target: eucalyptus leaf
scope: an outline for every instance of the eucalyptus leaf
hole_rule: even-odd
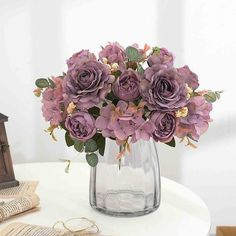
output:
[[[221,95],[222,92],[223,94],[223,91],[216,91],[215,93],[218,100],[220,99]]]
[[[137,71],[139,74],[143,74],[145,70],[144,69],[141,64],[137,64]]]
[[[208,92],[208,93],[204,95],[204,99],[205,98],[207,102],[212,103],[216,101],[217,99],[217,97],[215,93],[211,91]]]
[[[65,130],[66,130],[65,123],[63,122],[61,122],[60,125],[61,128]]]
[[[175,138],[173,137],[171,141],[167,143],[164,143],[169,146],[174,147],[176,146]]]
[[[116,95],[112,92],[114,91],[111,91],[111,92],[107,94],[106,99],[113,101],[113,100],[117,99]]]
[[[48,78],[49,84],[49,86],[53,89],[56,87],[54,81],[52,79]]]
[[[107,94],[106,99],[112,101],[112,102],[115,106],[117,104],[119,100],[112,91],[111,92]]]
[[[116,76],[114,77],[117,78],[123,73],[119,70],[112,72],[112,75]]]
[[[68,147],[73,146],[75,142],[74,141],[70,136],[69,132],[66,132],[65,134],[65,138],[66,144]]]
[[[86,154],[86,160],[88,164],[92,167],[95,167],[98,163],[98,158],[97,154],[93,153],[89,154]]]
[[[106,140],[104,136],[100,133],[96,133],[92,139],[96,142],[98,147],[99,153],[99,154],[103,156],[104,155],[105,147],[105,142]]]
[[[102,156],[104,156],[105,148],[105,140],[106,140],[104,136],[103,138],[102,134],[98,140],[97,139],[97,143],[99,150],[99,154]]]
[[[154,54],[159,54],[160,52],[160,48],[156,46],[157,47],[153,47],[152,52]]]
[[[84,143],[82,141],[76,140],[74,144],[74,149],[75,147],[76,151],[81,152],[83,152],[84,148]]]
[[[88,152],[95,152],[98,148],[96,141],[92,139],[90,139],[86,141],[84,145],[85,146],[85,150],[86,154]]]
[[[89,109],[88,112],[92,115],[96,117],[99,116],[100,112],[100,109],[97,107],[93,107]]]
[[[138,49],[137,49],[134,47],[130,46],[126,48],[126,54],[128,57],[129,61],[138,61],[142,59],[142,57],[139,52]]]
[[[220,93],[216,92],[215,93],[215,94],[218,100],[219,100],[221,96]]]
[[[45,88],[49,87],[49,83],[47,79],[43,78],[40,78],[36,80],[35,85],[39,88]]]

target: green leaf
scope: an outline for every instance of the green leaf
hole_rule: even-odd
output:
[[[207,102],[212,103],[216,101],[217,99],[217,97],[215,93],[211,91],[208,92],[208,93],[204,95],[204,99],[205,98]]]
[[[144,69],[141,64],[137,64],[137,71],[139,74],[143,74],[145,70]]]
[[[135,48],[131,46],[130,46],[126,48],[126,54],[128,57],[129,61],[138,61],[142,59],[142,57],[139,52],[138,49]]]
[[[168,145],[172,147],[175,147],[176,145],[175,138],[173,137],[171,141],[167,143],[164,144]]]
[[[117,78],[123,73],[119,70],[112,72],[112,75],[116,76],[114,77]]]
[[[92,154],[86,154],[86,158],[87,162],[91,167],[95,167],[98,163],[98,156],[94,153],[90,153]]]
[[[43,78],[40,78],[36,80],[35,85],[39,88],[45,88],[49,87],[49,83],[47,79]]]
[[[76,140],[75,139],[74,148],[79,152],[83,152],[84,148],[84,143],[82,141]]]
[[[106,140],[104,136],[100,133],[96,133],[93,138],[93,140],[95,140],[97,144],[99,150],[99,154],[103,156],[104,155],[105,147],[105,142]]]
[[[223,94],[223,91],[216,91],[215,93],[218,100],[220,99],[221,95],[222,92]]]
[[[114,99],[118,99],[117,98],[113,92],[111,90],[111,92],[107,94],[106,99],[113,101]]]
[[[84,145],[85,145],[85,152],[93,152],[97,150],[98,149],[96,141],[92,139],[90,139],[86,141]]]
[[[66,144],[68,147],[73,146],[75,142],[74,141],[70,136],[69,132],[66,132],[65,134],[65,138]]]
[[[111,100],[109,101],[113,101],[112,102],[115,106],[117,104],[119,100],[112,91],[111,92],[107,94],[106,99]]]
[[[67,130],[65,126],[65,123],[63,122],[61,122],[60,125],[61,128],[65,130]]]
[[[159,54],[160,52],[160,48],[156,46],[157,47],[153,47],[152,52],[152,54]]]
[[[48,77],[49,85],[53,90],[55,88],[56,86],[53,80],[49,78]]]
[[[218,100],[219,100],[221,96],[220,93],[216,92],[215,93],[215,94]]]
[[[96,117],[99,116],[100,112],[100,109],[97,107],[93,107],[89,109],[88,108],[88,112],[92,115]]]
[[[97,143],[99,150],[99,154],[103,156],[104,155],[105,147],[105,137],[103,137],[102,134],[98,140],[97,139]]]

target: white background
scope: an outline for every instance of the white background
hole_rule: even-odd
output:
[[[64,143],[63,134],[57,132],[58,142],[53,142],[43,130],[48,127],[41,116],[40,101],[33,96],[34,82],[35,78],[51,75],[57,75],[66,70],[65,61],[71,54],[84,48],[95,52],[99,51],[99,45],[105,45],[107,41],[118,41],[125,46],[136,42],[142,45],[146,43],[151,45],[164,46],[175,54],[177,67],[186,64],[199,75],[201,89],[224,90],[222,100],[215,104],[212,114],[213,122],[208,131],[200,140],[198,150],[193,150],[180,143],[176,149],[171,149],[159,144],[159,152],[162,174],[184,184],[200,195],[208,205],[212,215],[213,231],[216,225],[236,225],[235,213],[236,209],[236,115],[235,100],[236,78],[235,74],[236,36],[235,30],[236,14],[236,0],[197,0],[168,0],[118,0],[43,0],[39,1],[27,0],[0,0],[0,112],[10,116],[7,128],[11,151],[14,162],[56,161],[60,158],[76,158],[83,160],[75,152],[67,149]]]

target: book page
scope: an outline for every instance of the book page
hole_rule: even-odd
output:
[[[65,231],[51,228],[47,227],[38,226],[25,224],[19,223],[15,223],[11,224],[1,231],[0,232],[0,236],[66,236]]]
[[[86,232],[76,233],[68,232],[70,231],[64,229],[52,228],[50,227],[33,225],[20,223],[12,223],[2,230],[0,232],[0,236],[79,236],[77,235],[86,236],[106,236],[106,235],[101,235],[103,234],[97,233]],[[107,236],[110,236],[112,235],[108,235]]]
[[[19,186],[14,187],[5,189],[1,189],[0,192],[0,198],[16,198],[16,197],[28,194],[30,194],[34,193],[36,188],[38,184],[38,181],[21,181],[19,185]]]
[[[31,194],[33,195],[27,195],[18,197],[8,202],[2,203],[0,205],[0,222],[9,218],[9,217],[17,215],[23,212],[25,212],[39,205],[39,199],[37,195],[35,194]]]

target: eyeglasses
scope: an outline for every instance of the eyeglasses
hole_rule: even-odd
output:
[[[54,224],[53,228],[56,228],[56,226],[61,225],[64,229],[70,233],[75,236],[87,235],[92,234],[97,234],[99,233],[99,229],[95,222],[85,217],[82,217],[78,218],[72,218],[64,222],[65,221],[58,221]]]

